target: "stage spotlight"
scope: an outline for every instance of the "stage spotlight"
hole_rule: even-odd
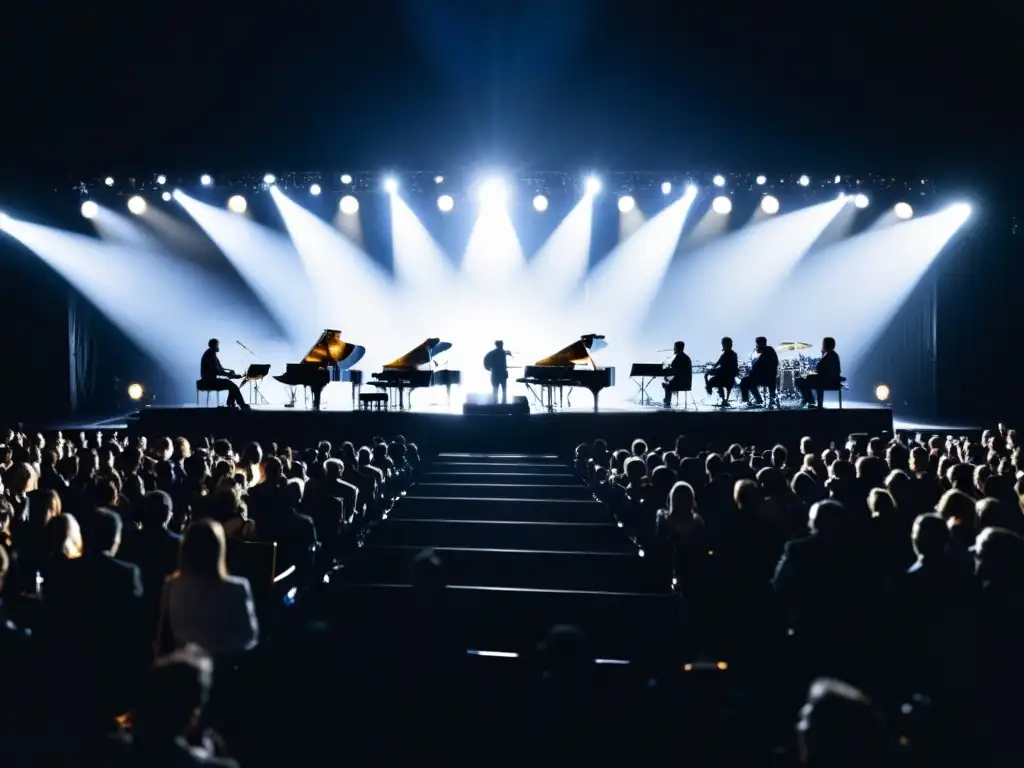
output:
[[[766,176],[762,175],[758,175],[756,178],[756,182],[758,185],[762,185],[766,184],[767,180]]]
[[[127,203],[128,210],[135,215],[141,215],[146,212],[147,205],[145,200],[140,196],[137,195],[130,198]]]
[[[172,195],[169,191],[164,191],[161,196],[162,200],[165,202],[170,202],[172,199]]]
[[[635,207],[635,201],[633,197],[628,195],[626,195],[619,198],[618,203],[618,208],[620,212],[625,213],[632,211]]]
[[[834,178],[834,183],[837,184],[841,183],[841,177],[840,175],[836,175]]]
[[[881,402],[885,402],[890,400],[891,394],[890,387],[884,383],[876,386],[874,392],[876,399]]]
[[[590,176],[586,179],[585,186],[585,190],[588,195],[596,195],[600,193],[601,189],[601,181],[595,176]]]
[[[444,178],[442,175],[438,175],[434,177],[434,180],[435,184],[441,184],[444,182]]]
[[[896,216],[900,219],[905,220],[910,219],[913,215],[913,210],[911,206],[903,201],[895,205],[893,210]]]
[[[341,175],[340,179],[341,183],[347,185],[351,184],[353,179],[351,175],[347,173]]]
[[[111,187],[114,185],[115,181],[113,178],[114,177],[109,177],[109,176],[105,178],[104,182],[106,186]]]
[[[352,215],[358,212],[359,208],[359,202],[357,198],[351,195],[344,195],[339,202],[339,209],[342,214]]]
[[[799,178],[798,182],[800,186],[806,187],[810,184],[810,180],[808,176],[803,175]]]
[[[83,217],[87,219],[95,219],[99,213],[99,208],[98,204],[91,200],[87,200],[82,203],[80,210]]]
[[[760,205],[762,211],[766,214],[773,215],[779,212],[780,204],[778,199],[771,195],[767,195],[762,198]]]
[[[671,182],[666,181],[661,184],[661,188],[662,194],[666,195],[670,194],[672,190],[672,186]]]
[[[212,177],[208,174],[203,174],[200,179],[201,185],[205,187],[208,187],[212,185],[213,181]]]
[[[497,178],[491,178],[486,180],[480,185],[479,194],[481,204],[488,207],[501,207],[506,204],[508,196],[508,191],[507,186],[503,179]]]
[[[322,190],[320,185],[316,183],[312,183],[309,189],[310,194],[314,196],[318,196],[321,194]]]
[[[437,201],[438,208],[442,212],[447,213],[453,210],[454,206],[454,200],[452,196],[446,194],[440,196]]]
[[[730,198],[723,196],[717,196],[712,203],[712,208],[715,213],[722,215],[726,215],[730,213],[732,209],[732,204]]]
[[[127,393],[130,399],[134,401],[141,400],[144,395],[144,389],[142,385],[138,383],[131,383],[127,389]]]
[[[263,183],[269,186],[276,183],[276,176],[271,173],[266,173],[263,178]]]
[[[235,195],[228,199],[227,206],[229,210],[237,214],[242,214],[246,212],[247,208],[247,201],[242,195]]]
[[[161,174],[162,175],[158,175],[156,180],[158,185],[163,185],[165,184],[167,180],[165,175]]]
[[[8,215],[4,212],[0,211],[0,231],[6,230],[6,226],[10,219]]]
[[[537,212],[545,212],[548,208],[548,201],[547,197],[541,194],[539,194],[534,197],[533,202],[533,206]]]
[[[719,174],[713,177],[713,184],[718,187],[723,187],[726,182],[725,177]]]
[[[854,205],[859,209],[863,209],[869,206],[869,200],[867,196],[862,193],[858,193],[854,198]]]
[[[956,203],[949,208],[950,212],[955,214],[959,218],[965,222],[972,214],[972,209],[969,203]]]
[[[387,177],[384,182],[384,188],[387,193],[392,194],[396,194],[398,190],[398,181],[392,177]]]

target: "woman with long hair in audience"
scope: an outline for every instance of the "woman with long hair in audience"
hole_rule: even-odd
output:
[[[230,575],[227,566],[227,547],[223,526],[214,520],[204,519],[196,522],[187,529],[181,543],[179,569],[167,579],[164,585],[157,642],[159,651],[194,643],[214,657],[222,657],[251,649],[257,644],[259,631],[250,584],[247,579]]]
[[[693,590],[704,581],[702,577],[706,569],[708,554],[708,544],[706,527],[703,518],[697,513],[694,489],[689,483],[679,481],[674,484],[669,495],[667,508],[658,514],[657,528],[660,556],[670,556],[673,584],[686,597],[693,597]]]

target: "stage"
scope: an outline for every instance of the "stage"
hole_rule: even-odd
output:
[[[146,407],[126,424],[130,432],[149,436],[213,435],[238,441],[269,440],[307,446],[321,439],[367,444],[374,436],[390,438],[399,433],[418,444],[424,453],[445,451],[500,452],[571,451],[578,443],[604,437],[614,447],[624,446],[636,438],[644,438],[654,445],[671,446],[679,434],[685,434],[692,449],[711,445],[720,450],[734,442],[768,447],[779,442],[794,448],[803,436],[810,436],[823,446],[832,441],[841,445],[850,433],[891,434],[894,427],[891,409],[858,405],[812,410],[790,408],[768,411],[738,407],[722,410],[689,410],[636,407],[611,408],[597,412],[581,409],[533,412],[527,415],[466,415],[449,409],[400,411],[305,410],[265,407],[242,412],[221,408],[183,407]]]

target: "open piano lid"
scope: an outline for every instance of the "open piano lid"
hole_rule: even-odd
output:
[[[335,365],[341,370],[345,370],[355,365],[365,354],[365,347],[341,340],[341,331],[326,328],[304,358],[305,363],[323,366],[328,365]]]
[[[422,343],[404,355],[383,366],[385,369],[398,368],[413,368],[428,364],[437,356],[451,348],[452,343],[442,341],[438,338],[429,338]]]
[[[601,350],[607,346],[604,335],[588,334],[583,336],[577,341],[550,356],[537,361],[534,365],[543,366],[572,366],[580,364],[593,363],[591,353]]]

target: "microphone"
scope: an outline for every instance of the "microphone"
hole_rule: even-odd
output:
[[[255,353],[240,341],[236,339],[236,344],[237,344],[251,355],[255,356]]]

